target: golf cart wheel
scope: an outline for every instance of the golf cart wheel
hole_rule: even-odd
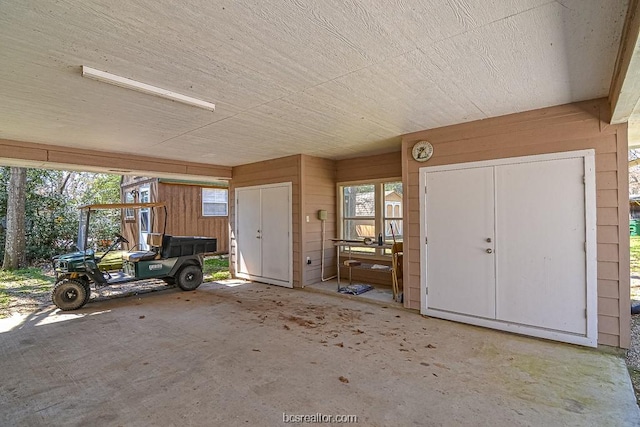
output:
[[[65,279],[57,284],[52,291],[52,301],[57,307],[64,311],[75,310],[80,308],[86,303],[87,291],[84,284],[80,281],[72,279]]]
[[[190,291],[194,290],[202,283],[203,279],[203,274],[201,268],[197,266],[193,265],[189,265],[182,268],[178,274],[176,278],[177,285],[184,291]]]
[[[91,290],[89,281],[85,278],[82,280],[80,280],[82,284],[85,289],[86,294],[85,298],[84,303],[83,305],[87,303],[90,299],[91,294]]]

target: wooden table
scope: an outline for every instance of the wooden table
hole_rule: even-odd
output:
[[[351,248],[363,248],[386,249],[391,249],[393,244],[383,243],[383,245],[379,245],[376,243],[370,244],[366,244],[362,241],[347,240],[337,239],[330,239],[333,241],[336,248],[337,277],[338,292],[340,289],[340,269],[341,265],[340,260],[340,248],[347,248],[349,259],[351,259]],[[372,271],[378,270],[382,272],[389,272],[391,268],[390,267],[386,269],[377,269],[371,268]]]

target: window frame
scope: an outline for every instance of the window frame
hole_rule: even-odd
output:
[[[139,227],[139,233],[151,233],[153,229],[153,221],[152,214],[150,208],[140,208],[138,213]],[[139,188],[139,203],[151,203],[151,190],[150,186],[143,186]],[[143,229],[143,224],[142,217],[146,214],[147,216],[147,225],[146,229]]]
[[[229,188],[225,187],[201,187],[200,195],[201,199],[200,201],[201,207],[201,217],[206,218],[212,218],[229,217]],[[226,196],[226,202],[224,202],[225,208],[225,214],[205,214],[205,199],[204,194],[205,190],[221,190],[225,192]],[[222,204],[222,202],[214,202],[218,204]],[[213,203],[212,201],[208,203]]]
[[[135,222],[136,217],[135,216],[135,210],[132,208],[125,208],[124,211],[124,220],[128,222]],[[135,197],[133,193],[131,192],[134,190],[129,190],[124,192],[124,199],[125,203],[134,203],[135,201]]]
[[[373,220],[375,227],[375,237],[382,233],[386,242],[385,220],[398,220],[403,221],[403,230],[404,228],[404,187],[403,189],[402,200],[400,210],[401,217],[386,217],[385,194],[384,186],[388,183],[402,182],[401,177],[391,177],[389,178],[349,181],[340,182],[336,183],[338,221],[337,228],[338,238],[344,239],[345,221],[350,220]],[[357,186],[360,185],[374,185],[374,195],[375,217],[368,216],[344,217],[344,187]],[[376,259],[388,260],[391,256],[391,251],[378,248],[374,245],[375,251],[371,253],[364,251],[359,251],[360,248],[351,248],[350,252],[352,256]],[[349,249],[346,247],[341,247],[341,254],[348,253]]]

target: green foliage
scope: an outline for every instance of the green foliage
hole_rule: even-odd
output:
[[[640,274],[640,236],[630,236],[630,268],[631,272],[636,274]]]
[[[203,271],[205,280],[222,280],[230,278],[229,266],[229,262],[228,258],[218,257],[211,257],[204,260]]]
[[[63,171],[28,169],[27,174],[26,218],[27,242],[27,259],[31,261],[50,258],[54,254],[54,250],[68,251],[74,242],[77,225],[77,215],[74,204],[69,202],[61,190],[65,175]]]
[[[51,256],[72,250],[76,240],[78,224],[78,206],[93,203],[112,203],[120,201],[120,176],[112,175],[51,170],[29,169],[27,173],[27,189],[25,218],[27,234],[27,261],[48,260]],[[112,238],[119,231],[120,225],[119,210],[99,212],[92,218],[90,232],[95,242]],[[7,184],[9,177],[9,167],[2,167],[0,171],[0,221],[0,260],[3,256],[4,248],[7,195]],[[105,246],[96,244],[97,249]]]

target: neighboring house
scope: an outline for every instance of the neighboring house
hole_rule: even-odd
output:
[[[384,192],[384,209],[385,215],[384,236],[385,240],[390,240],[402,237],[402,194],[395,190],[388,190]],[[345,192],[346,211],[351,210],[352,218],[370,217],[375,218],[375,207],[376,203],[375,192],[372,187],[371,190],[362,192],[355,191],[351,193]],[[362,238],[366,237],[375,238],[376,234],[374,222],[375,220],[371,219],[371,225],[360,223],[354,227],[355,236],[350,237]],[[368,185],[363,187],[367,190],[372,186]],[[356,190],[359,186],[348,187]],[[347,211],[344,216],[349,216]]]
[[[227,182],[207,183],[124,175],[121,180],[121,198],[123,202],[165,202],[167,207],[167,226],[166,233],[172,235],[214,237],[218,239],[217,247],[219,253],[228,253],[228,186]],[[123,213],[122,234],[130,243],[130,249],[135,245],[142,249],[147,249],[146,236],[151,232],[161,232],[164,224],[161,214],[157,218],[151,209],[127,210]]]

